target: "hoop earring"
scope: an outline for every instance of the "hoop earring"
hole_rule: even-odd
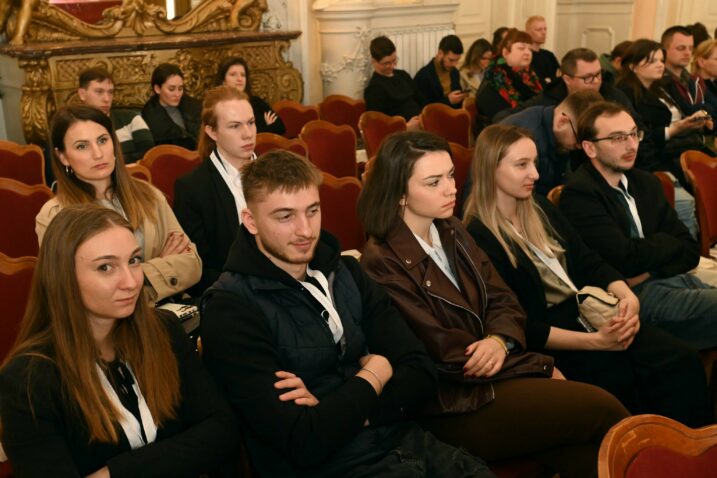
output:
[[[66,175],[70,176],[74,174],[74,172],[72,168],[70,166],[66,165],[65,168]]]

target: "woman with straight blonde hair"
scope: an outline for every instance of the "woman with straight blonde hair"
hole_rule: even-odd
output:
[[[71,105],[59,109],[53,118],[51,128],[52,168],[57,181],[57,194],[44,205],[36,218],[36,232],[40,243],[49,224],[61,209],[70,205],[96,203],[117,211],[131,223],[142,249],[145,262],[142,266],[148,286],[148,297],[155,302],[182,292],[200,279],[201,261],[194,246],[182,230],[164,196],[159,190],[147,183],[133,178],[127,172],[118,142],[108,116],[97,109],[83,105]]]
[[[48,227],[40,249],[27,308],[16,341],[0,369],[0,418],[3,444],[16,477],[126,477],[153,476],[194,477],[217,468],[236,445],[237,424],[222,397],[203,368],[189,340],[174,317],[160,316],[145,298],[141,251],[129,222],[116,212],[91,203],[63,207]]]
[[[525,349],[525,316],[513,292],[507,288],[483,251],[478,248],[459,220],[452,216],[456,197],[453,163],[446,140],[425,132],[406,132],[392,135],[382,143],[359,200],[358,211],[369,239],[363,250],[361,265],[372,278],[383,285],[413,331],[423,342],[438,370],[439,384],[437,397],[424,409],[419,423],[443,441],[466,449],[490,462],[528,454],[564,477],[597,477],[597,454],[602,437],[612,425],[627,415],[627,411],[613,396],[595,386],[568,381],[554,368],[552,358]]]
[[[471,170],[474,186],[466,206],[464,222],[479,247],[485,251],[505,282],[514,292],[527,316],[526,337],[528,350],[552,355],[567,378],[597,385],[614,394],[633,413],[654,413],[668,416],[694,427],[708,424],[707,392],[703,369],[696,352],[691,347],[670,335],[648,325],[640,325],[638,300],[619,273],[588,248],[561,213],[544,196],[532,195],[537,176],[537,149],[528,131],[512,125],[494,125],[483,130],[478,139]],[[619,299],[617,316],[597,331],[579,317],[575,291],[587,285],[605,288]]]
[[[221,273],[229,251],[241,222],[241,211],[247,206],[244,198],[240,171],[242,166],[255,158],[254,150],[257,131],[255,115],[247,93],[231,86],[217,86],[206,93],[202,113],[202,122],[198,150],[204,161],[193,171],[176,181],[175,190],[174,210],[180,223],[191,239],[196,243],[203,262],[202,276],[198,284],[189,291],[197,297],[216,281]]]
[[[691,65],[691,72],[703,80],[707,89],[711,92],[713,96],[717,95],[717,83],[714,82],[717,80],[717,40],[713,39],[708,39],[697,45],[693,53],[693,57]]]

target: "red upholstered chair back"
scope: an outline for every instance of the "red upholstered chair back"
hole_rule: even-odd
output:
[[[338,178],[330,174],[323,172],[323,180],[320,189],[322,228],[338,238],[342,250],[354,249],[361,250],[365,242],[365,235],[357,214],[356,207],[361,190],[361,182],[355,177],[346,177]]]
[[[286,128],[285,137],[290,138],[294,138],[298,137],[304,125],[311,121],[320,119],[318,107],[311,105],[305,106],[298,102],[291,100],[280,100],[272,105],[272,109],[280,117]]]
[[[470,147],[471,139],[471,120],[470,115],[465,109],[456,109],[441,103],[435,103],[424,106],[420,116],[424,130],[431,132],[443,137],[447,140],[461,145],[465,147]]]
[[[359,126],[359,119],[366,110],[366,103],[361,99],[354,99],[344,95],[328,95],[319,105],[320,118],[336,125],[347,125],[352,127],[357,137],[360,135]]]
[[[38,146],[33,144],[26,145],[22,145],[9,141],[4,141],[0,140],[0,177],[11,178],[29,185],[45,184],[45,179],[44,158],[42,149]]]
[[[44,204],[53,196],[51,191],[46,185],[28,185],[12,179],[0,178],[0,224],[2,225],[0,235],[0,252],[11,257],[36,256],[39,248],[37,236],[35,232],[35,218]]]
[[[0,463],[0,478],[13,478],[11,467],[9,462],[2,462],[4,463]]]
[[[660,181],[666,198],[670,205],[674,208],[675,202],[675,187],[673,182],[669,175],[665,172],[659,171],[654,172],[654,173]]]
[[[451,142],[450,145],[455,170],[454,173],[455,183],[457,191],[456,196],[456,205],[454,211],[454,215],[460,217],[462,214],[463,202],[464,186],[470,172],[470,167],[473,156],[473,148],[466,148],[459,144]]]
[[[134,163],[126,165],[127,172],[134,178],[140,179],[150,183],[152,182],[152,178],[150,170],[148,168],[137,163]]]
[[[466,97],[463,102],[462,106],[464,110],[468,112],[470,116],[470,121],[472,130],[476,124],[477,110],[475,99],[475,97]],[[473,132],[474,136],[475,134],[474,130]]]
[[[157,145],[146,152],[143,158],[137,163],[145,167],[151,172],[152,184],[165,194],[170,205],[173,205],[174,185],[176,179],[188,173],[200,164],[201,160],[197,151],[191,151],[179,146],[173,145]]]
[[[291,151],[305,158],[308,156],[308,147],[302,139],[298,138],[288,139],[283,136],[272,133],[259,133],[256,137],[256,143],[254,152],[258,156],[270,151],[280,149]]]
[[[558,208],[560,202],[560,198],[564,188],[564,185],[559,185],[554,187],[548,192],[547,197],[550,202]]]
[[[306,124],[301,132],[300,137],[308,146],[309,160],[323,171],[338,177],[352,176],[357,178],[356,151],[356,136],[352,128],[346,125],[338,126],[323,120],[316,120]]]
[[[599,478],[704,478],[710,476],[715,476],[717,468],[717,424],[698,429],[691,429],[674,420],[656,415],[639,415],[624,419],[612,428],[604,438],[599,453],[598,470]]]
[[[695,198],[697,217],[700,230],[699,234],[700,252],[702,256],[710,257],[709,249],[717,240],[717,181],[717,159],[697,151],[687,151],[680,156],[681,164],[686,176],[692,185]]]
[[[2,323],[2,333],[0,333],[0,361],[4,360],[14,342],[19,330],[19,325],[24,315],[33,275],[37,261],[36,257],[29,256],[16,258],[12,258],[0,253],[0,302],[3,306]]]
[[[395,132],[406,131],[406,120],[400,116],[389,116],[377,111],[366,111],[359,117],[359,129],[362,136],[366,153],[369,158],[375,156],[384,138]]]

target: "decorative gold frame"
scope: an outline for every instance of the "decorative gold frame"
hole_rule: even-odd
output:
[[[145,0],[123,0],[121,5],[106,9],[103,13],[103,20],[95,24],[86,23],[45,0],[21,0],[26,3],[15,11],[9,13],[5,29],[12,44],[27,44],[88,39],[125,38],[141,36],[161,35],[238,30],[249,31],[257,31],[260,25],[262,14],[268,9],[267,0],[205,0],[180,18],[168,21],[164,8],[150,3]],[[10,8],[9,4],[14,0],[0,0],[0,8]]]

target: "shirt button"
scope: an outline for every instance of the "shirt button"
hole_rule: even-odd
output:
[[[406,264],[410,264],[412,263],[411,259],[407,259],[405,260]]]
[[[170,284],[173,286],[177,286],[178,283],[178,279],[176,277],[172,277],[170,280]]]
[[[428,279],[425,283],[426,286],[429,287],[431,286],[431,281],[429,280]]]

